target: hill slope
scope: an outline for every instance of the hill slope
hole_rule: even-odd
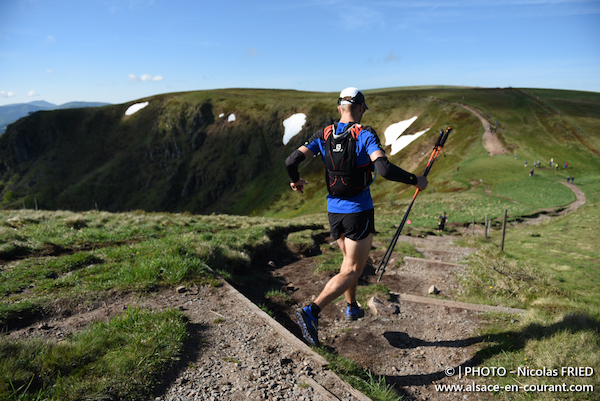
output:
[[[97,108],[39,111],[11,125],[0,139],[0,190],[4,207],[34,207],[35,203],[45,209],[89,210],[95,208],[112,211],[139,209],[150,211],[286,215],[312,210],[323,201],[322,168],[319,159],[306,163],[301,172],[312,184],[303,198],[291,196],[283,164],[284,158],[308,136],[337,117],[336,94],[273,90],[233,89],[169,94],[138,100],[150,102],[147,107],[130,116],[124,115],[127,108],[136,102]],[[365,115],[363,123],[374,127],[384,142],[383,131],[392,123],[419,116],[406,132],[430,131],[391,159],[406,169],[420,171],[425,164],[439,129],[451,124],[455,131],[445,150],[446,157],[440,159],[432,173],[432,192],[471,190],[475,174],[501,182],[506,179],[495,173],[481,144],[482,126],[478,118],[459,104],[466,103],[486,116],[511,155],[516,152],[530,160],[552,158],[577,161],[572,172],[579,176],[596,164],[600,140],[598,129],[600,94],[581,92],[501,89],[429,88],[367,91],[371,110]],[[300,111],[308,116],[304,129],[287,144],[283,145],[283,120]],[[376,201],[393,201],[390,194],[402,194],[406,186],[378,179],[372,188]],[[502,159],[497,159],[502,169],[507,169]],[[452,174],[460,164],[462,174]],[[228,121],[229,114],[235,114],[235,121]]]

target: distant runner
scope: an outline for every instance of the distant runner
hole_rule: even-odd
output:
[[[438,232],[442,232],[444,229],[446,222],[447,224],[448,219],[445,212],[443,212],[442,215],[438,216]]]
[[[422,190],[426,188],[428,183],[427,178],[423,176],[418,177],[409,173],[389,162],[383,150],[376,132],[370,127],[359,125],[363,115],[368,109],[363,93],[356,88],[348,87],[340,93],[338,101],[339,121],[317,132],[302,146],[292,152],[286,160],[286,169],[291,180],[290,185],[293,190],[303,193],[303,189],[307,182],[299,176],[298,166],[302,161],[320,153],[326,168],[326,180],[328,188],[327,205],[331,234],[337,241],[344,257],[339,273],[330,279],[314,302],[297,310],[297,319],[304,338],[312,345],[320,346],[317,330],[320,311],[343,293],[347,301],[346,320],[352,321],[364,316],[364,310],[356,303],[356,290],[358,281],[367,262],[375,229],[374,224],[374,208],[369,188],[372,181],[372,171],[375,166],[378,173],[386,179],[414,185]]]

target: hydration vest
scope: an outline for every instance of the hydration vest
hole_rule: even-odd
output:
[[[373,181],[372,173],[373,169],[373,164],[370,160],[366,165],[356,166],[356,143],[358,136],[362,129],[361,125],[353,123],[349,123],[344,132],[336,138],[334,136],[337,128],[336,124],[329,125],[324,130],[325,152],[324,157],[326,169],[326,180],[329,193],[333,196],[341,198],[347,198],[355,196],[359,194],[367,188]]]

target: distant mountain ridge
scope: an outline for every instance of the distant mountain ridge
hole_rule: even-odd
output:
[[[26,116],[31,113],[42,110],[51,110],[76,108],[95,107],[110,105],[110,103],[94,102],[70,102],[60,105],[56,105],[43,100],[39,101],[35,101],[27,103],[10,104],[8,105],[0,106],[0,135],[6,130],[7,126],[21,118]]]

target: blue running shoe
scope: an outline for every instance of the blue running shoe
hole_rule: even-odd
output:
[[[318,338],[317,330],[318,324],[318,318],[315,318],[312,314],[312,312],[309,306],[305,306],[296,312],[297,322],[301,328],[302,334],[308,343],[314,346],[320,346]]]
[[[348,321],[355,321],[360,318],[364,317],[365,313],[364,309],[360,307],[357,307],[347,306],[345,320]]]

